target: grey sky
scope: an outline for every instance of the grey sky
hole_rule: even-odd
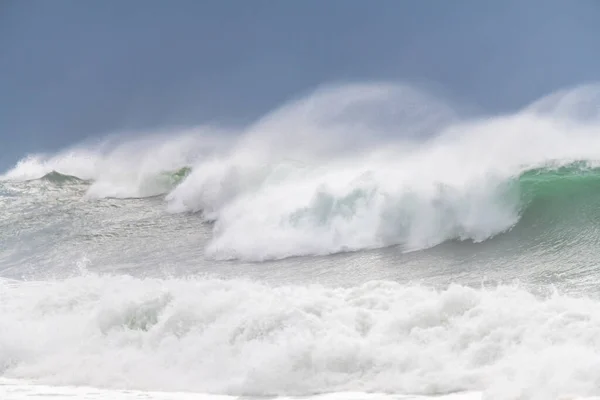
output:
[[[518,107],[557,88],[598,80],[600,73],[600,2],[589,0],[563,1],[465,1],[391,0],[387,1],[321,0],[286,1],[200,0],[0,0],[0,165],[2,169],[29,151],[56,149],[84,138],[122,129],[148,129],[172,125],[188,125],[209,121],[242,121],[260,115],[289,98],[330,81],[393,80],[434,84],[455,96],[485,109],[499,111]]]

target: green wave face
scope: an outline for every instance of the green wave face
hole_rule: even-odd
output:
[[[184,179],[191,173],[192,169],[189,167],[183,167],[176,171],[171,173],[172,178],[178,183],[179,183]]]
[[[511,190],[519,196],[520,211],[521,217],[516,226],[506,235],[519,241],[522,246],[561,246],[596,243],[600,241],[600,168],[590,166],[584,162],[577,162],[559,167],[551,167],[532,169],[521,174],[511,185]]]
[[[545,206],[560,206],[565,208],[554,210],[560,214],[576,211],[574,205],[585,206],[584,208],[594,208],[600,199],[600,167],[590,167],[587,163],[577,162],[568,165],[555,168],[539,168],[526,171],[519,177],[518,182],[522,195],[521,202],[528,209]]]
[[[157,178],[166,184],[170,186],[175,186],[182,182],[191,172],[191,167],[183,167],[179,169],[174,171],[161,172]]]

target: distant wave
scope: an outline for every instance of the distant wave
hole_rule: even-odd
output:
[[[189,174],[192,164],[200,157],[214,152],[225,139],[211,138],[205,134],[204,129],[198,128],[166,136],[157,134],[127,139],[103,142],[94,146],[77,146],[55,154],[36,154],[30,155],[19,161],[15,167],[0,176],[0,180],[9,181],[27,181],[43,179],[56,183],[61,179],[60,175],[73,177],[91,184],[85,195],[89,198],[134,198],[150,197],[166,193],[170,190]]]
[[[149,197],[166,193],[170,191],[187,177],[191,171],[191,167],[183,167],[176,170],[170,171],[163,171],[153,175],[146,176],[143,182],[138,182],[138,189],[139,197]],[[63,174],[56,171],[51,171],[37,179],[30,179],[26,182],[46,182],[57,186],[74,185],[84,185],[91,186],[96,183],[92,180],[87,180],[71,175]],[[138,197],[133,194],[129,196],[122,194],[116,197],[124,198],[133,197]],[[106,194],[101,197],[112,197]]]
[[[438,98],[405,85],[376,83],[324,87],[308,96],[281,107],[250,125],[225,132],[205,127],[191,132],[179,132],[127,141],[108,148],[75,148],[55,155],[27,157],[2,177],[6,180],[39,178],[52,171],[92,181],[86,196],[92,198],[115,197],[141,197],[165,194],[169,212],[202,212],[207,220],[215,221],[213,237],[205,252],[210,258],[260,261],[301,255],[326,254],[396,245],[407,251],[427,248],[450,240],[485,241],[504,233],[521,238],[553,232],[559,238],[594,219],[600,150],[600,89],[596,84],[554,93],[510,115],[471,115]],[[163,176],[164,171],[182,171],[186,173]]]
[[[49,182],[57,184],[77,184],[86,182],[86,181],[75,176],[60,173],[56,171],[51,171],[40,178],[40,180]]]

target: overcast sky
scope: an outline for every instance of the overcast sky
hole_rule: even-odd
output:
[[[5,167],[29,151],[56,149],[83,139],[122,129],[150,129],[175,125],[191,125],[209,121],[239,122],[254,118],[287,100],[326,82],[340,81],[389,80],[433,84],[466,101],[493,112],[514,109],[556,89],[600,79],[600,2],[592,0],[464,1],[391,0],[387,1],[319,0],[283,1],[265,0],[0,0],[0,167]]]

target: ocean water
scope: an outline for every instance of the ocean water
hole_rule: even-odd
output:
[[[271,112],[248,126],[229,128],[208,125],[185,130],[113,135],[92,143],[78,143],[54,154],[28,154],[0,177],[0,397],[5,400],[36,397],[108,399],[231,399],[235,398],[318,399],[590,399],[600,395],[600,162],[600,89],[591,85],[554,93],[514,113],[499,115],[480,114],[405,85],[371,83],[325,87]]]

